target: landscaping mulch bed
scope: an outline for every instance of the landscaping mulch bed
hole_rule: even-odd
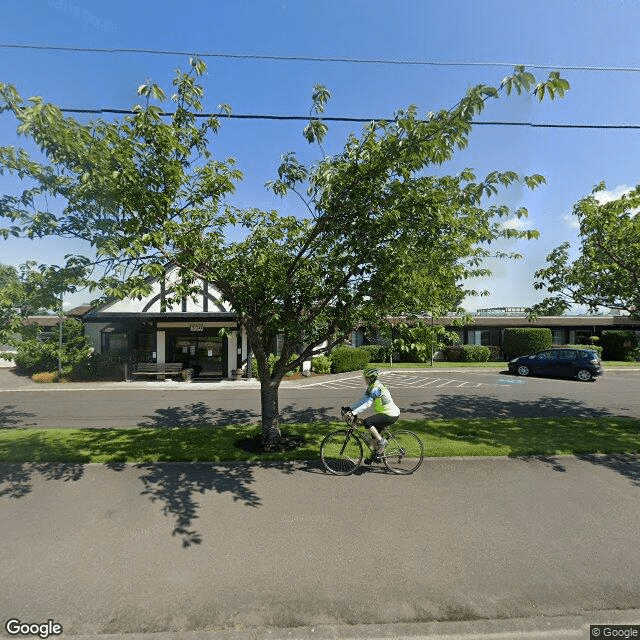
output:
[[[259,432],[252,436],[236,440],[233,445],[249,453],[284,452],[294,450],[306,445],[306,439],[303,435],[292,434],[282,431],[282,436],[279,442],[269,446],[264,446],[262,440],[262,434]]]

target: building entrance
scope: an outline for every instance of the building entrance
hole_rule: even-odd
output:
[[[226,367],[226,359],[225,338],[218,336],[196,336],[192,334],[179,334],[169,337],[169,350],[172,362],[182,362],[185,368],[193,368],[198,376],[223,377]]]

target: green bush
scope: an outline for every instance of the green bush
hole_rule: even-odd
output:
[[[363,345],[357,348],[364,351],[366,351],[369,355],[369,362],[373,362],[382,363],[388,361],[391,349],[391,347],[384,345]]]
[[[508,359],[552,348],[553,341],[551,329],[545,328],[506,328],[504,334],[503,351]]]
[[[43,341],[37,337],[42,332],[38,327],[35,331],[30,327],[26,330],[22,340],[17,346],[17,352],[14,357],[14,361],[19,370],[31,375],[35,373],[49,372],[57,370],[59,353],[59,337],[57,329]],[[63,342],[61,356],[61,361],[63,368],[75,367],[87,361],[92,351],[91,341],[83,333],[82,323],[73,319],[68,319],[63,324]]]
[[[369,362],[369,353],[361,348],[345,347],[339,347],[330,353],[332,362],[331,369],[332,373],[339,373],[364,369]]]
[[[324,355],[320,355],[311,359],[311,369],[315,372],[321,374],[327,374],[331,372],[331,364],[332,360],[331,357]]]
[[[497,346],[489,346],[490,353],[490,357],[489,360],[494,361],[501,361],[502,359],[502,351],[501,347]]]
[[[601,340],[603,351],[603,360],[634,361],[638,355],[638,340],[634,332],[626,330],[609,330],[603,332]]]
[[[122,380],[124,376],[124,364],[127,359],[125,355],[115,352],[106,352],[102,353],[92,353],[87,360],[73,367],[71,376],[73,380],[81,381],[88,380]]]
[[[446,346],[443,350],[444,355],[446,360],[452,362],[485,362],[489,360],[491,353],[490,348],[486,346],[474,345],[454,345],[450,346]]]

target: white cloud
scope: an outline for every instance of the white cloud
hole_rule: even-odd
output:
[[[515,229],[519,231],[526,228],[526,223],[528,219],[523,218],[519,218],[515,216],[509,219],[502,223],[502,227],[506,229]]]
[[[605,204],[606,203],[617,199],[624,195],[632,190],[632,187],[625,185],[620,185],[611,190],[600,191],[594,194],[595,199],[601,204]]]
[[[563,217],[563,221],[565,225],[571,229],[579,229],[579,222],[577,218],[577,217],[572,214],[568,214],[564,216]]]

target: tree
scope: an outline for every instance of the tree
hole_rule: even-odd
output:
[[[29,261],[20,266],[20,272],[14,267],[0,264],[0,343],[16,346],[20,343],[23,330],[22,320],[29,315],[41,313],[61,312],[61,297],[64,293],[76,291],[84,283],[86,259],[78,260],[70,259],[69,264],[63,268],[55,266],[39,265],[35,262]],[[11,358],[10,354],[4,354],[0,357]]]
[[[555,72],[536,86],[534,77],[520,66],[497,87],[476,85],[453,107],[419,119],[415,106],[397,112],[394,122],[372,122],[358,135],[350,134],[340,154],[326,155],[321,147],[328,129],[321,116],[330,96],[327,89],[317,85],[312,96],[312,115],[303,133],[309,143],[319,144],[321,159],[308,168],[292,153],[284,154],[276,179],[267,186],[282,197],[292,194],[302,204],[300,216],[281,216],[276,211],[238,210],[228,200],[241,176],[232,159],[214,160],[208,148],[208,136],[217,130],[220,118],[208,115],[200,126],[203,90],[196,80],[205,70],[204,62],[192,58],[189,71],[176,73],[172,113],[162,112],[165,93],[155,84],[140,85],[141,104],[134,106],[132,115],[109,123],[102,120],[82,125],[36,97],[26,105],[12,86],[0,85],[0,109],[12,112],[20,123],[17,130],[33,139],[47,157],[47,163],[38,163],[21,150],[0,149],[0,168],[32,179],[37,185],[15,198],[4,198],[1,212],[14,222],[4,233],[36,236],[49,234],[86,239],[96,249],[96,262],[107,271],[92,283],[108,296],[144,295],[150,286],[144,276],[162,277],[166,263],[177,265],[180,280],[175,299],[194,293],[199,277],[212,283],[233,307],[253,346],[260,374],[263,442],[270,443],[280,438],[278,390],[285,371],[311,357],[339,343],[359,324],[374,324],[384,315],[424,309],[449,309],[460,296],[459,284],[467,278],[490,274],[481,264],[486,256],[517,257],[514,253],[492,253],[487,246],[500,238],[535,238],[536,231],[517,231],[501,223],[511,213],[506,206],[488,205],[487,199],[518,180],[532,188],[544,182],[543,176],[495,171],[479,182],[469,168],[454,176],[426,175],[427,169],[452,159],[456,148],[465,148],[474,120],[489,99],[514,92],[531,91],[538,97],[563,95],[569,84]],[[63,197],[67,204],[60,216],[37,208],[34,200],[43,191]],[[285,334],[281,354],[270,372],[268,358],[278,334]],[[245,236],[239,241],[227,240],[229,228],[243,229]],[[528,214],[523,207],[514,212],[519,218]]]
[[[459,342],[459,335],[454,331],[450,331],[443,325],[423,321],[415,316],[390,328],[393,337],[392,344],[393,350],[406,354],[420,363],[430,361],[433,366],[434,353],[449,344]],[[471,319],[467,317],[460,319],[453,319],[452,323],[456,326],[462,326]]]
[[[572,209],[579,222],[580,254],[572,263],[569,258],[570,243],[566,242],[555,249],[547,256],[548,267],[536,271],[534,288],[547,290],[551,295],[532,309],[535,314],[542,315],[550,308],[567,310],[573,304],[587,305],[592,312],[602,307],[626,311],[636,318],[640,317],[640,207],[640,185],[616,199],[603,203],[597,195],[605,189],[605,184],[601,183],[595,187],[590,195],[580,200]]]
[[[43,340],[39,337],[42,332],[41,327],[34,325],[24,326],[22,332],[22,338],[17,344],[17,353],[14,359],[18,368],[30,374],[44,372],[51,372],[57,370],[59,365],[69,371],[75,366],[87,362],[93,349],[90,339],[83,334],[83,324],[76,319],[68,319],[63,322],[62,329],[62,349],[60,349],[59,338],[57,330],[53,332]]]

